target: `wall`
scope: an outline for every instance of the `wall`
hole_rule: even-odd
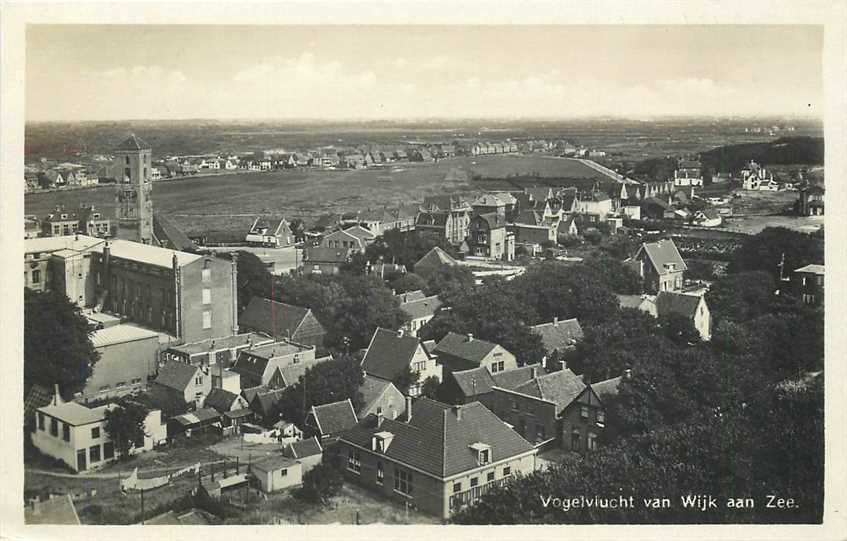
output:
[[[268,492],[273,492],[294,486],[302,485],[302,478],[303,470],[301,464],[296,463],[286,468],[281,468],[268,472],[254,470],[262,486],[263,491]],[[285,476],[281,473],[285,471]]]
[[[157,359],[159,345],[157,335],[148,338],[115,344],[104,347],[96,348],[101,357],[94,366],[94,370],[87,381],[82,393],[84,397],[105,396],[119,396],[145,388],[147,384],[148,377],[155,375],[157,368]],[[119,389],[115,385],[120,382],[125,382],[124,386]],[[109,390],[101,391],[101,386],[109,386]],[[136,384],[132,382],[138,380]]]
[[[236,322],[233,310],[237,299],[232,287],[232,266],[231,262],[213,257],[204,257],[181,268],[181,281],[180,302],[182,318],[181,338],[187,342],[193,342],[237,334]],[[211,328],[203,329],[203,311],[211,311]],[[205,288],[211,289],[211,304],[204,304],[202,295]],[[202,272],[205,267],[211,270],[209,281],[203,283]]]
[[[587,388],[577,399],[562,412],[560,424],[561,428],[560,435],[560,445],[563,450],[587,451],[588,432],[596,434],[598,443],[604,427],[597,424],[597,412],[605,411],[602,404],[590,388]],[[574,447],[572,435],[577,430],[580,436],[578,448]],[[581,414],[582,405],[588,407],[588,418],[583,418]]]
[[[452,508],[450,499],[456,492],[454,486],[457,482],[460,486],[459,493],[471,490],[470,481],[474,476],[478,479],[479,487],[485,490],[485,484],[500,482],[519,473],[527,475],[536,469],[535,453],[521,456],[498,462],[495,455],[495,462],[459,476],[448,478],[443,485],[443,495],[441,499],[443,506],[441,512],[442,518],[447,518],[460,507]],[[510,475],[504,475],[504,467],[510,467]],[[488,481],[488,476],[491,472],[495,475],[493,481]]]
[[[558,434],[556,413],[556,405],[534,397],[513,392],[505,389],[496,388],[491,392],[481,396],[479,400],[502,420],[513,426],[514,430],[532,444],[552,438],[556,438]],[[542,432],[541,437],[537,436]]]

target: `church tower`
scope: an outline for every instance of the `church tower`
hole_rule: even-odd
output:
[[[117,238],[151,245],[154,239],[153,230],[153,216],[151,172],[152,163],[150,146],[134,135],[130,136],[114,150],[116,157],[115,166],[115,176],[118,182],[116,197]]]

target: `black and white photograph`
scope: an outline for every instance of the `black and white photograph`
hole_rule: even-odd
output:
[[[17,325],[2,333],[19,354],[5,359],[12,396],[2,423],[15,426],[3,468],[19,472],[21,491],[10,508],[24,525],[243,526],[431,525],[453,537],[458,525],[801,525],[824,528],[829,506],[843,507],[843,411],[830,411],[824,391],[843,394],[843,370],[824,331],[838,333],[837,309],[825,324],[825,287],[838,289],[837,243],[825,258],[825,241],[839,225],[838,191],[844,164],[844,97],[828,90],[843,62],[843,20],[835,33],[827,21],[627,23],[493,23],[415,24],[415,4],[406,4],[398,21],[363,24],[329,13],[323,23],[192,19],[190,5],[172,22],[126,16],[117,20],[29,21],[22,27],[18,70],[3,73],[20,91],[14,162],[3,166],[4,210],[4,252],[24,265],[3,282]]]

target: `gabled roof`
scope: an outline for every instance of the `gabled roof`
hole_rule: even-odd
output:
[[[435,346],[433,351],[438,354],[445,354],[479,364],[497,345],[497,344],[477,338],[450,332]]]
[[[361,241],[363,245],[375,239],[376,235],[372,232],[366,228],[365,228],[360,225],[355,225],[351,227],[344,230],[344,232],[355,237]]]
[[[657,296],[655,302],[657,310],[659,316],[670,314],[676,314],[691,318],[695,315],[698,307],[703,298],[699,296],[672,292],[662,291]]]
[[[287,445],[283,451],[286,455],[296,459],[300,459],[308,457],[322,454],[323,450],[316,436],[308,439],[293,442]]]
[[[128,138],[118,145],[114,150],[117,151],[128,151],[149,150],[151,147],[144,141],[133,134],[131,134]]]
[[[452,371],[452,376],[465,398],[473,397],[490,392],[495,385],[495,381],[488,369],[484,367],[479,367],[461,371]]]
[[[517,387],[515,391],[555,403],[557,408],[557,412],[561,412],[587,388],[581,376],[578,376],[568,369],[558,371],[540,376]]]
[[[416,273],[420,274],[419,270],[433,270],[443,265],[448,265],[453,266],[458,265],[457,261],[442,249],[436,246],[434,247],[415,263],[414,268]]]
[[[428,211],[424,211],[419,214],[417,218],[417,225],[436,226],[444,226],[447,222],[450,213],[439,211],[430,212]]]
[[[306,262],[333,263],[344,263],[349,259],[352,249],[320,247],[321,246],[311,246],[306,248]]]
[[[292,339],[299,328],[310,314],[311,309],[292,305],[265,298],[253,297],[239,317],[239,325],[244,328],[252,329],[272,336]]]
[[[363,382],[359,389],[363,398],[363,405],[359,413],[368,411],[374,403],[378,401],[390,387],[393,387],[393,383],[381,378],[372,376],[370,373],[364,376]]]
[[[182,251],[193,250],[197,248],[196,244],[168,218],[158,213],[154,213],[153,220],[153,229],[154,235],[163,248]]]
[[[219,388],[213,388],[206,398],[204,404],[205,407],[209,407],[214,409],[221,413],[224,413],[230,411],[234,403],[238,400],[239,396],[229,391]]]
[[[437,295],[418,299],[417,299],[401,303],[400,308],[403,312],[407,314],[411,320],[427,317],[432,317],[442,305],[443,303]]]
[[[523,190],[529,195],[536,201],[542,203],[547,201],[552,195],[552,188],[548,187],[527,187]]]
[[[255,394],[250,402],[250,409],[254,411],[259,410],[257,413],[264,415],[270,414],[277,403],[278,403],[282,396],[283,390],[280,389],[271,391],[259,392]]]
[[[521,211],[517,216],[514,221],[515,224],[524,224],[536,226],[542,225],[544,220],[542,214],[535,210],[530,209]]]
[[[37,411],[64,422],[70,425],[79,426],[104,420],[105,412],[110,406],[106,405],[94,408],[90,408],[75,402],[66,402],[59,404],[52,404],[38,408]]]
[[[502,371],[497,373],[492,376],[496,387],[513,390],[525,383],[533,379],[539,375],[545,373],[544,369],[540,363],[527,365],[508,370]]]
[[[412,359],[420,345],[420,340],[413,336],[382,328],[377,328],[366,351],[361,363],[362,369],[368,374],[390,381],[400,374],[404,368],[411,366]]]
[[[796,273],[812,273],[818,275],[825,275],[825,266],[817,264],[810,264],[803,267],[799,268],[794,271]]]
[[[606,397],[617,395],[620,383],[623,380],[622,375],[614,378],[608,379],[591,385],[592,388],[597,395],[602,399]]]
[[[310,414],[315,420],[316,426],[322,435],[335,435],[356,425],[358,419],[350,399],[317,406],[313,406],[310,410]]]
[[[487,225],[489,229],[495,229],[505,227],[506,221],[504,217],[497,213],[492,212],[488,213],[480,214],[473,218],[475,220],[479,220],[484,221]]]
[[[576,318],[565,320],[555,320],[552,322],[531,326],[531,331],[541,336],[541,340],[546,350],[551,352],[557,349],[561,351],[573,345],[577,341],[583,339],[583,332],[579,323]]]
[[[637,257],[643,250],[646,253],[654,268],[658,274],[663,275],[669,272],[665,265],[672,264],[674,272],[688,269],[674,242],[670,239],[663,239],[655,242],[644,242],[635,257]]]
[[[192,381],[198,369],[198,368],[189,364],[177,361],[170,361],[160,368],[157,378],[155,379],[155,383],[183,392]]]
[[[477,401],[463,406],[451,406],[426,398],[418,398],[413,404],[410,421],[384,419],[381,425],[377,426],[375,416],[370,416],[340,436],[342,440],[370,450],[373,436],[378,432],[390,432],[394,437],[384,453],[387,458],[410,467],[416,468],[439,478],[443,478],[479,467],[477,452],[470,446],[481,443],[490,447],[492,461],[498,461],[535,451],[533,446],[509,427],[493,413]]]

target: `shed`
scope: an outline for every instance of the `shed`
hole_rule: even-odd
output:
[[[280,455],[270,457],[261,461],[251,464],[251,470],[252,474],[258,481],[263,492],[269,493],[301,485],[302,483],[302,465],[296,460]]]

